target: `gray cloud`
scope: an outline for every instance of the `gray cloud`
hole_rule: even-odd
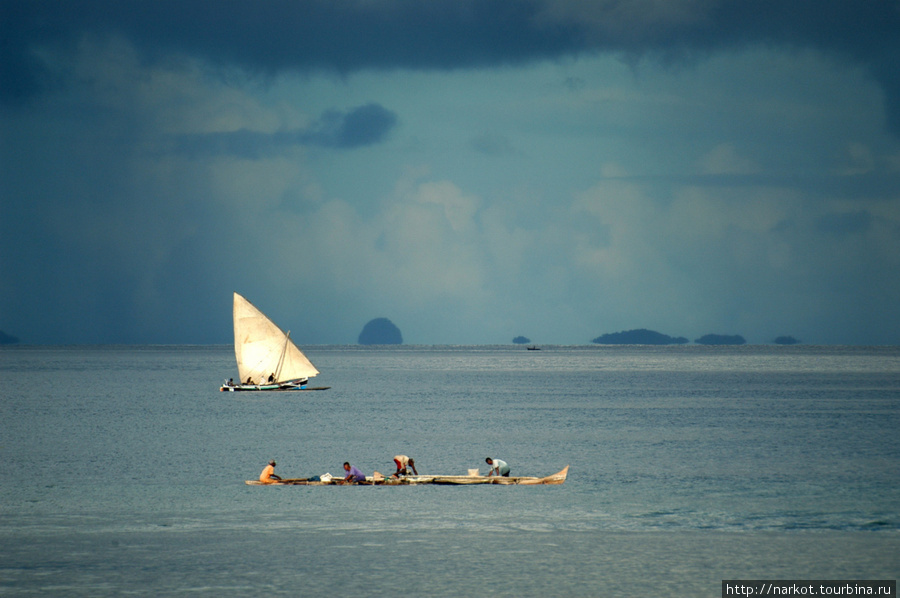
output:
[[[270,133],[242,129],[235,131],[180,135],[176,140],[175,150],[193,157],[207,155],[217,156],[225,155],[248,159],[257,159],[281,153],[290,146],[307,145],[339,149],[350,149],[375,144],[384,140],[397,123],[397,115],[375,102],[344,112],[332,110],[327,112],[309,127],[302,129],[283,130]]]
[[[507,155],[514,154],[516,151],[512,143],[506,136],[491,132],[486,132],[471,140],[471,144],[472,148],[481,153],[492,156]]]
[[[854,211],[856,212],[842,213],[835,213],[824,215],[817,220],[817,225],[820,231],[840,236],[845,236],[857,233],[862,233],[867,231],[872,227],[873,221],[873,217],[871,213],[865,210]]]

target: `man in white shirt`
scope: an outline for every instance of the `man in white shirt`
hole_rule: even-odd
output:
[[[505,461],[494,458],[486,458],[485,460],[491,467],[487,477],[494,475],[506,477],[509,477],[510,473],[510,469],[508,465]]]

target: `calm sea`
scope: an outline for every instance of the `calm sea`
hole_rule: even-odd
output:
[[[0,595],[117,596],[334,596],[720,596],[722,579],[898,579],[900,572],[900,347],[651,347],[549,346],[535,352],[512,346],[395,347],[313,346],[304,350],[322,373],[312,381],[331,390],[305,393],[220,393],[220,382],[236,375],[232,348],[224,346],[119,346],[111,347],[5,347],[0,357]],[[564,486],[246,487],[272,458],[283,478],[341,472],[345,460],[367,472],[391,472],[398,452],[415,457],[420,473],[463,474],[471,467],[486,471],[485,456],[505,459],[515,475],[547,475],[571,465]]]

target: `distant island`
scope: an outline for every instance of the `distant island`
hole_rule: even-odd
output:
[[[398,327],[391,322],[388,318],[377,318],[370,321],[365,325],[358,338],[359,345],[378,345],[399,344],[403,344],[402,335]]]
[[[745,339],[739,335],[730,335],[708,334],[693,341],[698,344],[709,345],[742,345],[746,343]]]
[[[655,331],[644,329],[637,329],[635,330],[625,331],[605,334],[593,339],[592,343],[601,344],[631,344],[654,345],[685,344],[689,342],[687,338],[681,337],[672,337]]]
[[[792,336],[780,336],[775,338],[773,342],[780,345],[789,345],[798,344],[801,342]]]
[[[605,334],[593,339],[594,344],[639,345],[660,345],[685,344],[690,342],[686,337],[672,337],[653,330],[643,329],[631,330]],[[694,340],[694,343],[705,345],[744,345],[746,341],[743,336],[737,335],[708,334]],[[799,342],[792,337],[778,337],[775,342],[779,344],[793,344]]]
[[[517,336],[511,341],[515,344],[527,344],[532,343],[530,339],[524,336]]]
[[[8,334],[1,330],[0,331],[0,344],[14,344],[18,343],[20,339],[14,336]]]

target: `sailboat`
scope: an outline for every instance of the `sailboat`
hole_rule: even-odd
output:
[[[320,373],[290,338],[290,332],[285,333],[280,328],[244,297],[235,292],[233,306],[234,340],[235,353],[239,374],[239,382],[228,381],[221,386],[220,391],[253,391],[324,390],[329,387],[307,388],[308,379]]]

